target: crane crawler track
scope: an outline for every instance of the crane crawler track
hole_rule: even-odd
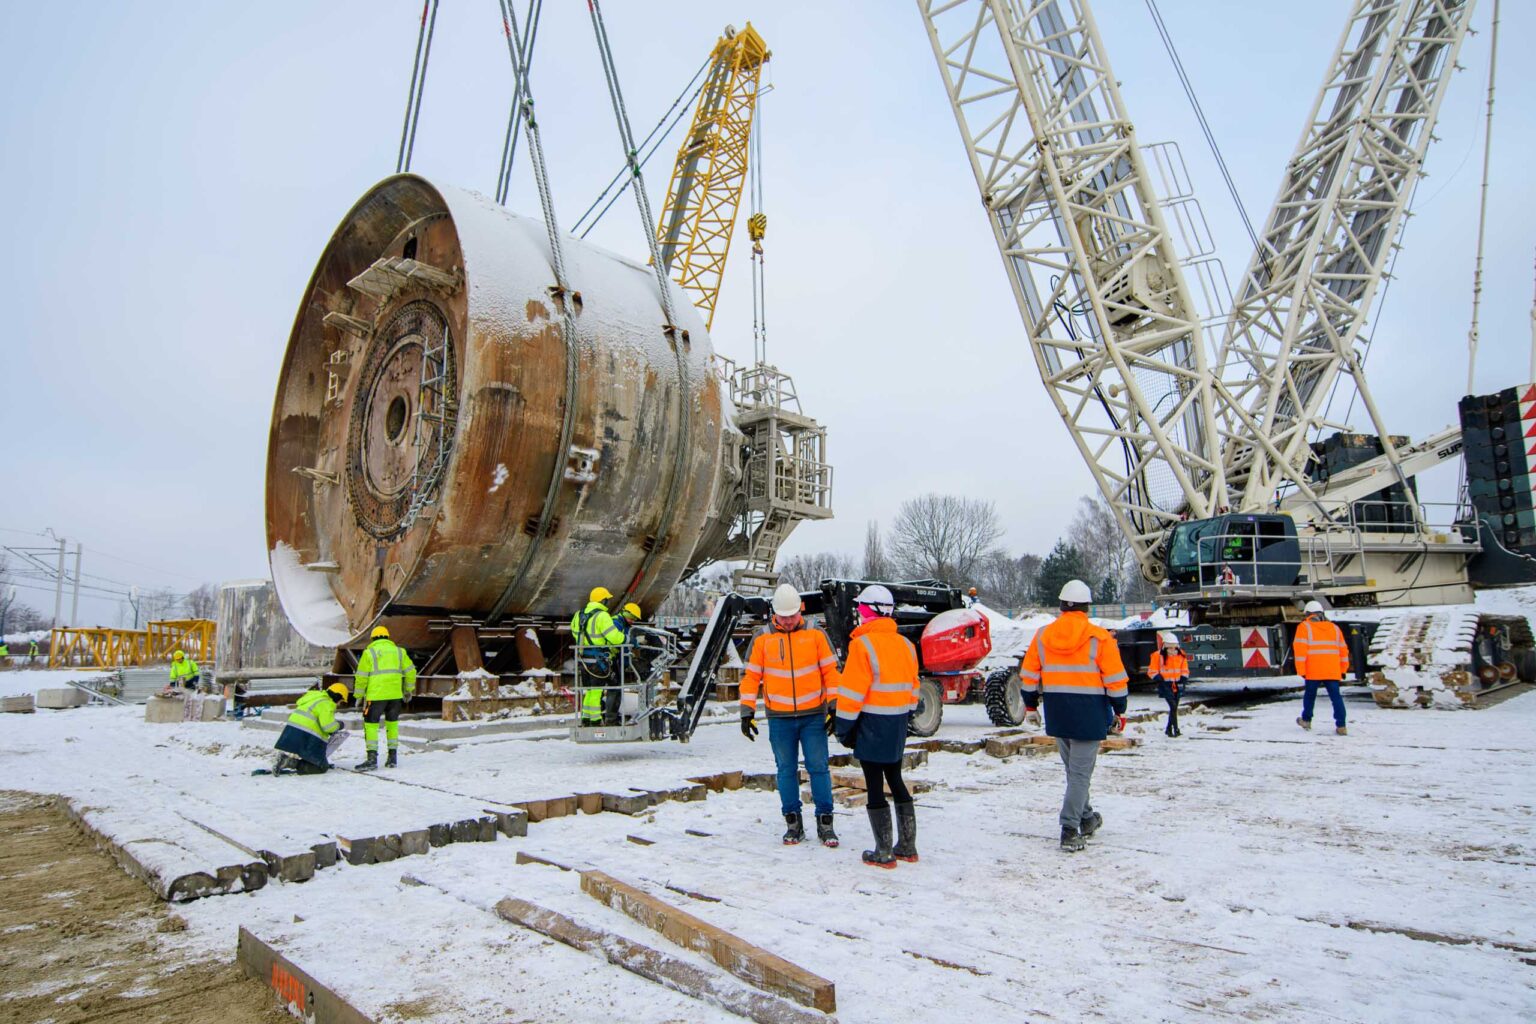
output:
[[[1494,615],[1466,608],[1407,610],[1383,620],[1372,640],[1369,660],[1380,667],[1371,671],[1368,677],[1375,700],[1381,707],[1479,707],[1487,696],[1536,677],[1536,654],[1530,622],[1522,616]],[[1507,639],[1501,648],[1485,639],[1498,633]]]

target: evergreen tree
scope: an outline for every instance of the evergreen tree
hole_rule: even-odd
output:
[[[1060,590],[1070,579],[1083,579],[1085,572],[1084,560],[1080,552],[1064,539],[1060,539],[1041,563],[1036,581],[1036,601],[1043,605],[1053,605],[1057,603]]]

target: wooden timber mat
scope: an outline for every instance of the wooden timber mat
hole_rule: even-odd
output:
[[[164,937],[185,928],[185,924],[138,882],[124,874],[68,817],[54,798],[0,792],[0,954],[0,1022],[7,1024],[51,1020],[61,1024],[204,1024],[275,1024],[292,1019],[280,1012],[266,987],[246,977],[234,964],[196,960],[176,950]]]

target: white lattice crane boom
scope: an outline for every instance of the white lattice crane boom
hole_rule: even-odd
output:
[[[1217,422],[1200,320],[1152,188],[1100,36],[1086,2],[999,0],[919,0],[919,5],[1041,376],[1054,403],[1149,578],[1160,576],[1162,536],[1182,516],[1206,517],[1228,503],[1218,453]]]
[[[1382,422],[1361,370],[1362,333],[1393,249],[1402,230],[1450,73],[1466,34],[1475,0],[1353,0],[1350,15],[1264,228],[1259,246],[1243,279],[1217,362],[1233,403],[1246,411],[1252,430],[1227,409],[1225,467],[1235,506],[1249,511],[1271,507],[1281,483],[1305,468],[1311,440],[1327,425],[1327,403],[1342,373],[1351,379],[1391,462],[1397,458],[1389,430]],[[1252,443],[1255,433],[1270,442],[1267,448]]]

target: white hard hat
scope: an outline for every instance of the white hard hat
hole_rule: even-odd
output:
[[[878,607],[882,606],[893,609],[895,604],[894,598],[888,588],[882,585],[875,584],[866,586],[855,598],[856,603],[869,605]]]
[[[1324,613],[1325,609],[1321,602],[1316,600],[1312,600],[1307,602],[1304,608],[1305,614]]]
[[[1065,584],[1059,594],[1059,601],[1074,604],[1092,604],[1092,596],[1089,586],[1080,580],[1072,579]]]
[[[772,609],[775,614],[786,618],[799,613],[802,607],[801,597],[795,587],[787,583],[782,583],[775,589],[772,600]]]
[[[1176,634],[1169,632],[1160,633],[1160,642],[1166,646],[1180,646],[1180,642]]]

